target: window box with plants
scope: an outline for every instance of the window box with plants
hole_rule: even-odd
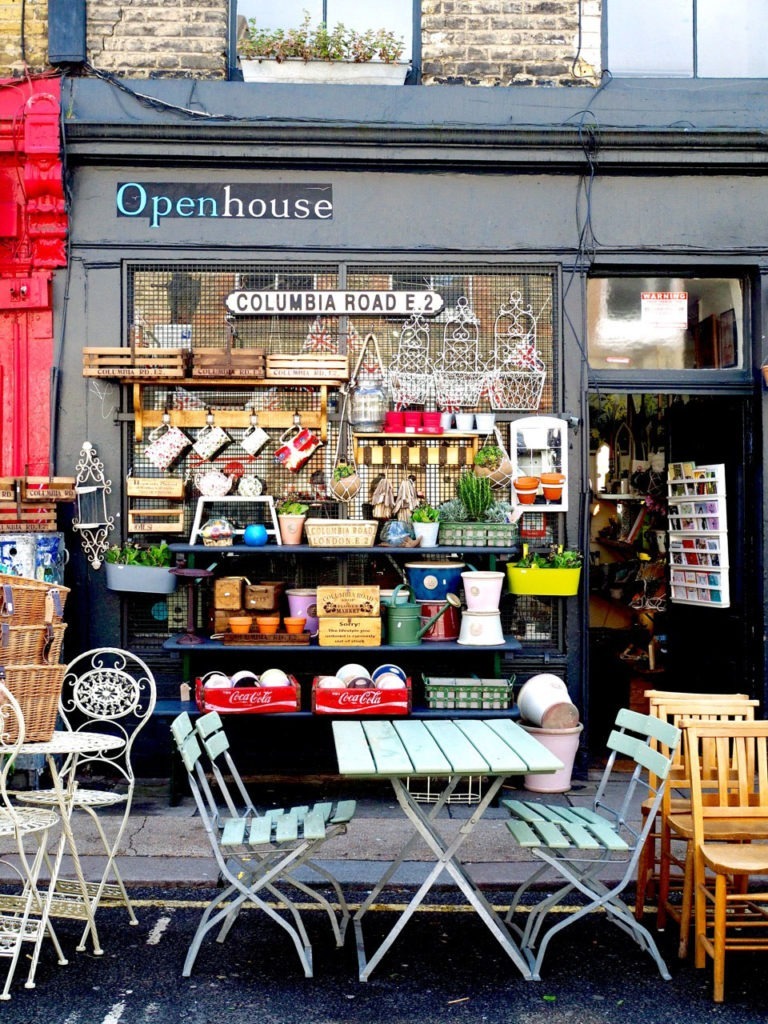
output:
[[[121,546],[115,545],[109,548],[105,555],[106,584],[108,589],[115,591],[139,593],[166,594],[174,593],[176,587],[177,577],[169,571],[172,566],[172,557],[167,542],[151,545],[142,545],[129,542]]]
[[[517,563],[507,563],[507,579],[510,593],[517,595],[556,596],[560,597],[577,595],[583,562],[581,551],[565,550],[561,547],[554,547],[547,553],[529,553],[527,544],[523,546],[523,557]]]
[[[244,82],[308,84],[342,84],[403,85],[410,65],[401,60],[404,49],[404,41],[385,29],[358,32],[348,29],[341,22],[331,30],[322,22],[313,28],[309,13],[305,11],[305,17],[298,28],[273,30],[258,27],[254,18],[249,21],[245,33],[238,42],[238,51]]]
[[[457,497],[440,505],[438,509],[440,526],[439,535],[440,546],[503,546],[515,544],[518,536],[517,525],[513,522],[514,510],[510,502],[495,499],[490,481],[487,477],[477,475],[469,469],[459,476],[456,487]]]

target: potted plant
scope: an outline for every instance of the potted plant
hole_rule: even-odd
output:
[[[512,544],[516,538],[513,506],[508,502],[495,499],[489,478],[476,475],[472,470],[465,470],[457,480],[457,497],[441,504],[438,509],[440,526],[439,535],[441,545],[494,546]]]
[[[507,576],[510,593],[521,595],[560,596],[574,596],[578,591],[583,559],[581,552],[554,546],[547,552],[529,552],[528,545],[523,545],[523,557],[516,563],[507,563]]]
[[[301,543],[304,524],[309,507],[305,502],[289,499],[285,499],[276,510],[283,545],[296,545]]]
[[[171,552],[166,542],[162,540],[159,544],[144,545],[128,542],[121,546],[115,545],[109,547],[105,555],[106,575],[106,586],[114,591],[171,594],[176,588],[177,577],[169,571],[172,564]]]
[[[299,27],[286,30],[260,28],[254,19],[249,20],[245,34],[237,43],[241,69],[245,82],[286,82],[302,84],[326,83],[402,85],[410,65],[400,59],[404,51],[404,40],[384,28],[359,32],[348,29],[340,22],[331,30],[323,21],[313,28],[310,13],[306,11]]]
[[[424,500],[413,510],[411,516],[415,537],[420,539],[421,547],[433,547],[437,545],[440,524],[439,510]]]
[[[474,457],[473,465],[474,473],[479,476],[487,476],[494,487],[501,487],[508,484],[513,474],[513,467],[510,459],[503,447],[494,443],[486,443],[479,448]]]
[[[360,491],[361,483],[355,465],[349,463],[344,459],[340,459],[333,470],[330,491],[341,501],[348,501]]]

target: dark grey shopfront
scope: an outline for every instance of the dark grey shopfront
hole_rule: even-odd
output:
[[[56,282],[62,332],[57,467],[74,465],[84,438],[95,444],[111,480],[116,540],[127,535],[124,479],[142,453],[135,444],[131,388],[82,377],[82,348],[126,344],[137,325],[165,309],[172,274],[191,274],[203,283],[194,314],[210,333],[227,330],[219,300],[222,277],[279,290],[321,280],[346,288],[389,288],[397,279],[456,290],[468,280],[485,321],[508,290],[521,290],[539,314],[539,335],[547,360],[548,382],[540,411],[568,420],[569,505],[551,524],[554,539],[585,550],[590,542],[590,396],[648,394],[664,398],[666,457],[728,464],[732,607],[720,610],[678,609],[672,614],[667,689],[743,689],[764,698],[763,608],[763,409],[760,372],[768,202],[759,172],[765,157],[758,139],[735,125],[726,138],[717,123],[737,118],[727,83],[706,100],[692,82],[686,94],[654,90],[646,83],[613,84],[608,90],[544,90],[402,89],[393,104],[389,90],[246,86],[236,83],[148,82],[139,89],[191,113],[157,111],[104,83],[84,79],[67,81],[63,101],[72,200],[70,276]],[[597,274],[608,277],[727,277],[744,283],[738,365],[605,372],[588,365],[587,279]],[[75,631],[82,646],[122,641],[149,652],[168,698],[177,694],[181,665],[163,653],[157,638],[183,624],[182,606],[137,608],[105,590],[103,579],[74,551],[71,573],[77,583]],[[557,607],[543,636],[524,642],[509,671],[562,671],[599,745],[600,711],[627,682],[604,666],[589,676],[589,587],[578,596]],[[309,325],[288,337],[285,322],[244,317],[240,329],[273,332],[271,344],[299,352]],[[357,331],[386,330],[387,322],[350,319]],[[684,112],[700,129],[674,128]],[[168,398],[147,395],[157,410]]]

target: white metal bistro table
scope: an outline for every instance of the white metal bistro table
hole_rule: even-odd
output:
[[[77,949],[85,949],[85,936],[90,932],[95,956],[102,953],[95,921],[97,887],[88,883],[83,874],[71,821],[76,783],[77,760],[80,754],[120,749],[125,741],[120,736],[97,732],[60,730],[55,732],[48,742],[24,742],[18,751],[22,754],[39,754],[45,757],[51,774],[52,786],[57,798],[57,810],[61,819],[61,834],[51,866],[51,872],[43,912],[46,917],[62,917],[87,921],[88,926]],[[69,853],[75,876],[73,880],[59,878],[65,852]],[[72,762],[63,781],[56,757],[72,758]],[[44,887],[38,886],[42,894]]]
[[[340,774],[347,777],[389,779],[399,803],[415,831],[354,916],[360,981],[366,981],[444,870],[448,873],[526,979],[531,980],[530,968],[513,936],[462,865],[458,853],[507,778],[514,775],[554,772],[563,767],[559,760],[520,726],[508,719],[458,719],[446,720],[336,720],[332,725]],[[366,958],[362,927],[364,916],[420,837],[435,854],[435,865],[373,955]],[[453,839],[443,836],[437,817],[458,785],[469,776],[486,775],[490,780],[486,793]],[[408,779],[429,776],[446,777],[445,785],[434,805],[420,805],[408,790]]]

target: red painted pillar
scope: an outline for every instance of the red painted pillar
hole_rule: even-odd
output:
[[[60,128],[60,81],[53,76],[20,80],[0,80],[0,476],[44,475],[55,468],[49,465],[51,382],[53,351],[52,269],[66,265],[67,212],[64,194]]]

